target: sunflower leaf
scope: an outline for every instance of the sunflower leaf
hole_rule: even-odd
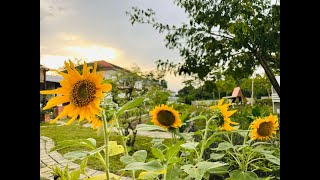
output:
[[[179,141],[181,142],[178,142],[174,145],[170,147],[167,151],[165,157],[166,155],[166,159],[168,163],[171,163],[171,158],[172,160],[174,156],[175,157],[179,151],[181,147],[181,144],[183,144],[183,141]]]
[[[136,162],[129,164],[123,169],[121,170],[138,170],[155,171],[160,171],[164,169],[164,167],[157,161],[155,160],[153,160],[147,163],[140,162]]]
[[[131,109],[138,106],[143,103],[143,102],[145,98],[144,95],[143,97],[139,97],[133,100],[128,102],[121,107],[117,112],[116,115],[118,117],[124,113],[125,111],[126,110]]]
[[[231,143],[227,142],[221,142],[218,146],[217,148],[212,148],[212,150],[218,150],[216,151],[226,150],[231,148],[235,148],[234,147]]]
[[[270,154],[264,154],[267,160],[275,164],[280,166],[280,159],[279,158],[274,156]]]
[[[141,150],[137,151],[132,155],[134,158],[136,162],[145,162],[145,161],[147,157],[147,151],[145,150]]]
[[[258,180],[259,178],[256,173],[250,171],[242,172],[239,170],[234,170],[229,173],[230,177],[225,180]]]
[[[151,151],[154,156],[162,161],[164,160],[164,156],[162,151],[161,150],[157,148],[152,148],[151,146]]]
[[[202,119],[206,120],[207,118],[207,117],[202,115],[198,115],[198,116],[192,118],[186,121],[187,122],[189,122]]]
[[[67,159],[73,160],[78,159],[82,159],[86,158],[89,154],[89,152],[87,151],[71,151],[73,152],[69,152],[65,154],[64,153],[64,157]]]

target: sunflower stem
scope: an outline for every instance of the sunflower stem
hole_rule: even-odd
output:
[[[204,134],[202,142],[201,150],[200,151],[199,162],[201,161],[203,154],[205,146],[207,142],[207,136],[209,123],[211,122],[212,118],[210,118],[210,119],[206,121],[206,125]]]
[[[104,142],[106,146],[105,149],[105,163],[106,169],[105,167],[106,179],[108,180],[110,179],[109,174],[109,146],[108,141],[109,143],[109,137],[107,129],[107,124],[108,124],[106,119],[105,114],[104,112],[101,112],[104,126],[104,138],[105,142]]]
[[[114,113],[114,120],[116,123],[117,128],[121,137],[122,143],[125,150],[125,152],[126,156],[130,155],[128,153],[126,141],[124,140],[124,136],[120,128],[119,121],[118,123],[118,118]],[[132,179],[135,180],[135,172],[136,171],[132,170]]]

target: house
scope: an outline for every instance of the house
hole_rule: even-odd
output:
[[[238,105],[238,103],[242,104],[243,103],[245,104],[247,101],[247,99],[243,94],[240,88],[241,87],[235,87],[233,91],[231,96],[223,97],[224,99],[228,99],[232,100],[232,103],[237,103]]]
[[[97,63],[97,73],[99,72],[103,72],[104,78],[107,79],[113,79],[115,78],[114,74],[117,72],[122,71],[129,72],[127,73],[131,72],[128,70],[113,64],[103,60],[96,61]],[[94,63],[95,62],[89,62],[88,65],[93,67]]]
[[[272,100],[273,112],[279,114],[280,114],[280,98],[277,93],[273,87],[272,85],[271,90],[271,94],[272,92],[271,96]],[[276,79],[279,84],[280,87],[280,76],[275,76]]]

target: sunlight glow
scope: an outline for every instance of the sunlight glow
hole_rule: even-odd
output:
[[[115,49],[109,47],[99,46],[90,46],[86,47],[72,46],[68,46],[64,48],[67,50],[76,57],[81,58],[87,59],[91,61],[96,60],[106,60],[110,61],[114,60],[117,56],[117,53]]]

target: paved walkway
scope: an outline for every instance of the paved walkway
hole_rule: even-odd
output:
[[[52,170],[48,167],[53,167],[57,166],[64,169],[68,162],[68,164],[69,170],[78,169],[79,169],[79,165],[65,159],[61,154],[56,151],[49,152],[54,146],[54,142],[49,138],[41,135],[40,140],[40,177],[47,178],[45,179],[53,180],[53,175],[51,172]],[[88,176],[93,176],[105,173],[106,172],[94,170],[89,168],[86,168],[86,172]],[[121,180],[131,180],[131,178],[127,177],[122,177]],[[82,180],[86,178],[86,176],[82,174],[80,176],[80,180]],[[115,178],[118,179],[120,178]]]
[[[48,179],[53,180],[53,174],[49,172],[53,171],[48,167],[48,166],[52,167],[57,166],[63,169],[66,165],[68,163],[69,170],[78,169],[79,165],[65,159],[61,154],[56,151],[53,151],[49,153],[50,149],[54,147],[54,142],[49,138],[41,135],[40,140],[40,176]],[[172,138],[172,136],[170,132],[151,131],[138,131],[137,134],[139,136],[145,136],[153,138],[161,138],[168,139]],[[87,168],[86,173],[87,171],[87,175],[91,176],[98,175],[104,173],[103,171],[99,171]],[[65,122],[61,121],[57,121],[58,126],[62,126],[66,124]],[[121,180],[131,180],[131,178],[127,177],[122,177]],[[90,127],[91,129],[91,124],[85,124],[82,126],[86,127]],[[86,176],[82,174],[81,173],[80,178],[81,180],[85,178]],[[114,132],[118,132],[117,128],[113,127],[112,131]],[[47,127],[45,126],[40,126],[43,127]]]

